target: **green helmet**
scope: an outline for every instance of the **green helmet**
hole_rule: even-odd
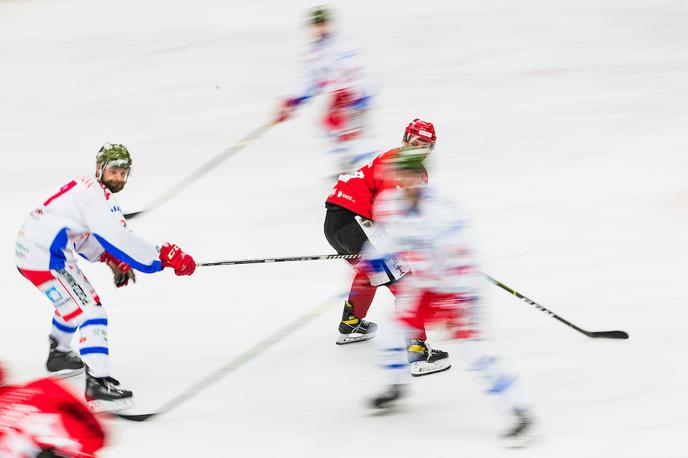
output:
[[[320,6],[315,8],[310,11],[310,20],[311,24],[322,24],[330,22],[332,16],[331,11],[324,6]]]
[[[132,162],[131,156],[127,148],[121,144],[117,144],[105,143],[100,149],[97,154],[96,161],[97,166],[103,169],[106,167],[111,166],[127,168],[131,168]]]
[[[411,147],[401,147],[398,152],[385,161],[389,165],[394,168],[400,170],[409,170],[424,171],[425,169],[423,162],[431,152],[431,147],[425,146],[415,146]]]

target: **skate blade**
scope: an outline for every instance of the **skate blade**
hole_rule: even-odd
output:
[[[90,410],[94,413],[112,412],[116,412],[130,408],[134,405],[132,397],[122,399],[109,401],[103,400],[96,400],[88,401],[88,406]]]
[[[58,371],[52,372],[48,372],[48,376],[61,379],[65,379],[77,376],[83,374],[85,370],[83,367],[79,369],[66,369]]]
[[[364,407],[365,413],[368,416],[374,417],[400,414],[409,410],[409,401],[407,396],[401,396],[401,397],[391,401],[389,401],[380,406],[375,404],[374,398],[368,398],[365,403]]]
[[[504,447],[514,449],[524,448],[530,446],[539,439],[536,425],[534,425],[532,419],[527,427],[519,434],[515,436],[501,436],[501,442]]]
[[[411,376],[418,377],[423,376],[445,371],[451,368],[451,363],[445,360],[440,362],[430,363],[422,361],[411,363]]]
[[[375,337],[375,333],[371,334],[340,334],[336,342],[337,345],[342,345],[364,341],[369,340]]]
[[[512,449],[516,449],[525,448],[531,446],[536,440],[536,435],[530,432],[526,432],[516,437],[503,438],[501,439],[502,445],[506,448]]]

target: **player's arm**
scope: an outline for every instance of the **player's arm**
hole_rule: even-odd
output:
[[[287,120],[293,115],[297,108],[322,92],[325,86],[321,73],[318,69],[318,62],[308,58],[304,63],[300,84],[296,91],[290,96],[285,97],[280,101],[278,111],[274,121],[276,124]]]
[[[128,285],[130,280],[136,282],[134,270],[129,265],[122,261],[117,259],[105,250],[105,249],[91,233],[87,238],[79,244],[74,245],[75,251],[83,258],[91,262],[104,262],[113,272],[114,283],[118,288]]]
[[[121,214],[111,212],[102,189],[98,183],[94,183],[90,186],[84,186],[79,196],[78,203],[83,217],[93,236],[109,255],[136,270],[146,273],[153,273],[161,270],[165,267],[173,267],[178,275],[190,275],[196,267],[192,258],[175,245],[165,244],[159,253],[157,247],[132,232],[128,231],[121,220]]]

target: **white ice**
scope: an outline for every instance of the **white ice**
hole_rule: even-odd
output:
[[[141,424],[112,421],[112,440],[103,457],[183,456],[298,457],[390,456],[469,457],[529,456],[538,457],[683,457],[688,421],[686,327],[688,241],[688,9],[681,0],[381,1],[336,2],[340,27],[362,47],[379,91],[372,143],[380,150],[398,145],[403,125],[417,115],[435,122],[439,138],[432,180],[454,195],[470,213],[482,247],[485,271],[588,330],[628,330],[630,341],[590,340],[495,287],[485,284],[490,333],[509,364],[520,373],[537,413],[540,440],[525,452],[504,451],[494,439],[508,420],[459,368],[417,381],[409,407],[394,416],[369,416],[362,407],[364,398],[377,387],[372,345],[335,346],[340,300],[331,297],[347,288],[351,271],[340,261],[202,268],[192,277],[177,278],[169,272],[140,278],[134,286],[117,291],[103,265],[84,266],[110,314],[113,374],[136,393],[138,412],[150,411],[324,301],[332,304],[321,316],[163,417]],[[104,141],[125,143],[134,154],[133,175],[119,202],[132,212],[268,119],[279,96],[288,94],[306,36],[301,20],[311,3],[300,1],[5,0],[0,3],[0,194],[5,217],[0,228],[1,252],[0,357],[18,381],[42,376],[51,311],[49,303],[17,273],[13,263],[14,235],[26,212],[74,175],[92,172],[95,152]],[[330,253],[321,230],[332,165],[318,127],[321,101],[300,112],[296,119],[276,127],[167,204],[130,224],[137,232],[154,242],[175,241],[200,261]],[[391,310],[390,295],[381,292],[370,314],[374,320]],[[437,344],[451,352],[454,344],[442,341]]]

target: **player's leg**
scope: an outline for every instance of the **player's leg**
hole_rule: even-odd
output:
[[[72,293],[49,271],[42,271],[19,269],[20,273],[45,295],[52,303],[55,308],[55,313],[52,319],[51,328],[49,335],[49,352],[46,364],[46,368],[49,374],[58,377],[69,377],[82,373],[84,368],[82,361],[71,349],[71,345],[74,334],[78,327],[68,321],[81,314],[82,310],[80,304],[72,298]]]
[[[49,338],[49,354],[46,363],[46,369],[50,375],[62,378],[69,377],[83,373],[84,368],[84,364],[80,358],[71,349],[71,343],[77,328],[69,324],[60,315],[55,315],[52,320]]]
[[[450,369],[451,365],[448,352],[433,348],[426,342],[425,326],[438,321],[436,308],[441,307],[452,309],[457,305],[449,300],[451,295],[443,295],[417,289],[408,284],[414,280],[410,277],[406,280],[399,283],[400,288],[395,288],[395,301],[396,313],[400,320],[408,325],[406,345],[407,355],[410,366],[410,372],[413,377],[422,376],[440,372]]]
[[[405,396],[408,390],[409,374],[409,366],[405,343],[415,331],[411,328],[396,320],[386,322],[383,330],[377,340],[377,364],[381,370],[382,382],[383,386],[378,393],[371,397],[369,401],[370,407],[378,409],[388,409],[394,407],[399,399]]]
[[[67,264],[64,268],[48,271],[36,271],[20,270],[20,272],[45,294],[55,307],[55,314],[51,336],[55,341],[55,349],[51,348],[51,353],[48,364],[49,368],[55,368],[56,360],[50,361],[57,350],[69,348],[67,342],[75,332],[79,330],[79,351],[81,358],[86,367],[86,398],[94,410],[109,410],[131,406],[132,392],[116,387],[119,383],[110,376],[108,363],[109,351],[107,340],[107,316],[92,285],[75,264]]]
[[[506,368],[502,360],[491,348],[489,342],[481,339],[463,339],[458,349],[468,370],[476,374],[483,391],[490,396],[496,398],[504,410],[512,417],[512,425],[501,435],[508,445],[516,447],[525,445],[529,441],[532,430],[533,418],[530,412],[529,403],[522,391],[522,382],[516,374]]]
[[[363,319],[366,315],[375,295],[376,287],[372,286],[366,275],[356,269],[357,261],[349,262],[356,271],[348,297],[345,302],[342,314],[342,318],[338,326],[340,335],[336,343],[340,345],[368,340],[375,336],[377,325]],[[356,214],[342,207],[331,204],[325,204],[327,208],[324,227],[325,236],[332,247],[340,254],[358,254],[367,240],[366,235],[355,218]]]
[[[345,302],[339,327],[340,335],[336,344],[345,344],[363,341],[372,339],[375,335],[377,330],[377,325],[364,319],[372,303],[377,288],[371,285],[366,274],[357,270],[353,280],[348,298]]]
[[[133,396],[132,392],[119,387],[119,382],[111,376],[109,365],[108,316],[95,290],[83,273],[75,264],[67,264],[64,269],[52,272],[56,277],[80,303],[81,313],[70,321],[78,327],[79,333],[79,353],[86,366],[86,381],[85,396],[90,408],[94,411],[115,411],[130,407],[133,403]]]

